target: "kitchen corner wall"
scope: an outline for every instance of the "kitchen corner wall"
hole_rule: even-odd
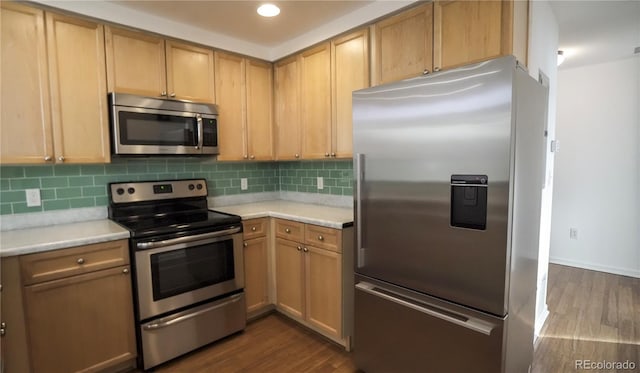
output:
[[[0,214],[5,215],[89,207],[99,207],[108,205],[107,184],[111,182],[149,180],[165,180],[189,178],[207,178],[209,195],[214,197],[247,193],[274,192],[279,190],[338,195],[352,195],[352,160],[280,162],[220,162],[191,158],[147,158],[145,159],[114,159],[111,164],[81,165],[6,166],[0,167]],[[25,189],[40,189],[42,202],[41,206],[27,207]],[[240,178],[247,178],[248,190],[240,190]],[[317,190],[317,179],[319,175],[323,177],[324,189]]]

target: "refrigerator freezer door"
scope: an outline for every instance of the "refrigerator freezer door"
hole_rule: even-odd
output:
[[[358,368],[368,373],[385,372],[405,372],[498,373],[502,371],[502,338],[505,320],[452,305],[391,286],[386,286],[359,276],[355,294],[355,311],[358,316],[355,321],[354,350],[354,359]]]
[[[508,242],[511,159],[513,77],[516,64],[514,57],[506,57],[436,74],[354,92],[353,99],[356,210],[357,256],[356,272],[500,316],[507,315]],[[486,206],[482,211],[487,217],[474,229],[451,225],[451,214],[452,179],[453,175],[486,175]]]

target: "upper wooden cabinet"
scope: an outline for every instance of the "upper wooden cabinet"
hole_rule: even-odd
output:
[[[433,3],[430,2],[380,21],[374,25],[374,29],[373,76],[374,85],[382,84],[420,75],[426,70],[431,71],[433,59]]]
[[[273,88],[272,79],[272,64],[221,52],[215,52],[216,79],[215,83],[216,95],[219,107],[219,123],[218,136],[220,151],[217,160],[273,160],[272,111],[273,104],[272,95]]]
[[[274,68],[275,100],[276,150],[276,158],[280,160],[300,159],[300,93],[299,63],[298,56],[293,56],[275,63]]]
[[[353,134],[352,125],[352,91],[369,87],[370,83],[369,76],[369,31],[365,29],[348,34],[336,39],[331,42],[332,80],[332,100],[331,155],[338,158],[348,158],[352,156],[352,138]]]
[[[275,75],[277,154],[277,159],[322,159],[334,157],[347,158],[352,156],[352,91],[369,87],[369,34],[367,29],[357,31],[304,51],[299,54],[276,63]]]
[[[301,105],[301,145],[302,159],[318,159],[329,157],[331,152],[331,84],[330,53],[331,49],[329,43],[324,43],[319,46],[303,52],[299,55],[300,71],[301,93],[300,101]]]
[[[142,32],[133,31],[106,26],[106,45],[108,90],[112,92],[127,93],[153,97],[165,97],[202,102],[215,102],[214,87],[214,59],[212,50],[195,46],[190,44],[176,42]]]
[[[3,53],[1,78],[2,134],[1,164],[18,164],[57,162],[84,163],[105,163],[110,161],[104,51],[104,33],[102,25],[80,19],[50,13],[13,3],[2,2],[2,50],[9,53]],[[30,141],[16,141],[16,139],[27,139]]]
[[[453,1],[434,1],[434,69],[441,69],[449,68],[504,55],[512,54],[516,56],[521,63],[526,63],[527,1],[468,1],[457,0]]]

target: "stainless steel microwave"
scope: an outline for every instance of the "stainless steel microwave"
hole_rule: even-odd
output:
[[[204,103],[198,103],[187,101],[163,99],[116,93],[109,93],[110,118],[111,128],[111,146],[113,155],[213,155],[219,153],[217,136],[218,132],[217,123],[218,114],[216,105]]]

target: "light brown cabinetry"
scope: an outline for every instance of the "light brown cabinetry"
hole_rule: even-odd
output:
[[[260,218],[243,221],[244,251],[245,295],[248,316],[250,317],[265,308],[269,305],[268,288],[268,231],[269,223],[268,218]]]
[[[1,97],[2,113],[2,163],[35,163],[58,162],[83,163],[105,163],[110,161],[104,49],[104,31],[102,25],[76,18],[51,13],[17,4],[2,2],[2,43],[3,57],[1,77],[2,87]]]
[[[214,85],[214,59],[212,50],[189,44],[165,39],[147,33],[106,26],[106,51],[108,88],[109,92],[127,93],[153,97],[164,97],[202,102],[215,102]]]
[[[433,41],[433,3],[430,2],[380,21],[374,25],[375,37],[373,56],[373,84],[377,85],[420,75],[427,70],[432,71]]]
[[[434,1],[434,68],[444,69],[513,53],[521,63],[526,63],[527,1],[467,1],[456,0],[452,1]]]
[[[219,122],[223,124],[219,129],[218,136],[220,151],[217,160],[273,160],[272,111],[273,103],[272,64],[226,53],[215,51],[216,76],[215,87],[219,108]]]
[[[357,31],[311,48],[277,63],[275,68],[276,92],[277,159],[322,159],[334,157],[347,158],[352,156],[352,142],[351,97],[352,91],[369,86],[368,29]]]
[[[130,273],[127,239],[41,253],[20,256],[27,332],[29,337],[29,355],[33,372],[99,371],[132,366],[136,355]]]
[[[275,219],[276,243],[276,276],[277,308],[282,312],[301,321],[316,330],[340,342],[345,344],[343,332],[343,287],[342,232],[338,230],[301,223]]]

